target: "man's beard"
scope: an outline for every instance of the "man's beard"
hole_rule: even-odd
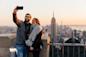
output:
[[[31,20],[26,20],[26,18],[24,22],[27,23]]]

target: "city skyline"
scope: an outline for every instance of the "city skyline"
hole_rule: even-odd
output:
[[[14,0],[9,0],[11,1],[7,0],[0,0],[0,16],[1,14],[0,19],[0,26],[7,26],[5,25],[10,26],[15,26],[15,25],[12,20],[12,13],[14,8],[18,5],[22,5],[24,8],[24,9],[18,12],[18,17],[22,20],[24,20],[24,17],[25,13],[30,12],[30,13],[34,19],[34,17],[37,17],[39,19],[42,25],[49,25],[51,22],[51,20],[53,13],[54,10],[55,19],[56,17],[56,22],[57,24],[61,24],[61,23],[65,25],[86,25],[86,6],[85,8],[86,4],[86,0],[16,0],[18,1]]]

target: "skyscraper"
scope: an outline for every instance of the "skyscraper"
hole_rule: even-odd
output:
[[[51,38],[52,46],[51,44],[52,50],[51,48],[51,53],[50,57],[53,56],[51,57],[56,57],[57,56],[58,57],[59,56],[58,53],[57,49],[54,44],[55,43],[57,43],[58,42],[57,37],[57,32],[56,28],[57,30],[56,25],[56,20],[54,16],[54,12],[53,11],[53,16],[51,20]]]
[[[57,39],[56,34],[57,34],[56,31],[56,20],[54,16],[54,12],[53,11],[53,16],[51,20],[51,38],[53,42],[57,42],[56,37]]]

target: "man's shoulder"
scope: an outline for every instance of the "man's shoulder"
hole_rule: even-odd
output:
[[[24,26],[28,27],[31,27],[32,25],[33,24],[29,23]]]
[[[23,24],[28,25],[33,25],[31,23],[27,23],[23,22]]]
[[[27,23],[23,22],[28,25],[33,25],[31,23]]]
[[[32,25],[30,22],[29,25]]]

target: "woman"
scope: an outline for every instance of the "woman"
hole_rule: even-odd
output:
[[[32,23],[31,29],[32,31],[28,38],[28,41],[27,39],[26,43],[30,48],[31,51],[32,49],[33,57],[39,57],[40,51],[42,47],[43,43],[42,45],[41,35],[42,37],[42,27],[41,27],[38,19],[37,18],[33,18]]]

